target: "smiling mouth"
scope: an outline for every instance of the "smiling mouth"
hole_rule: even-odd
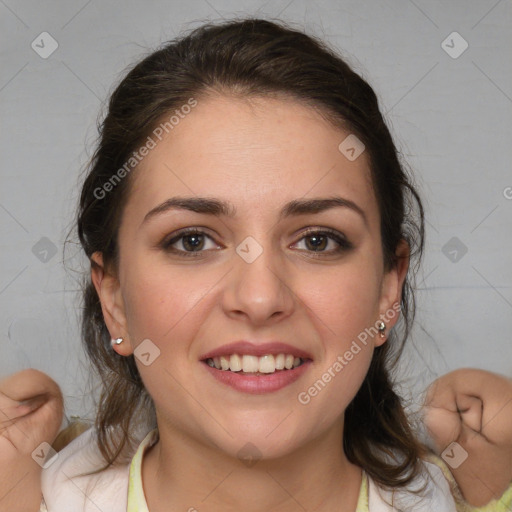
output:
[[[251,355],[244,355],[234,354],[211,358],[203,360],[207,365],[218,370],[234,372],[246,375],[260,376],[272,374],[284,371],[290,371],[300,366],[310,360],[293,356],[292,354],[287,354],[281,353],[274,355],[270,354],[259,357]]]

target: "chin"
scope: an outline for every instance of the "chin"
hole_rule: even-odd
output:
[[[269,460],[284,457],[299,449],[310,441],[309,437],[303,430],[302,426],[299,430],[299,425],[290,425],[289,421],[283,420],[289,412],[281,414],[277,420],[265,421],[260,420],[258,424],[229,422],[226,431],[216,431],[214,435],[208,436],[213,444],[227,455],[244,461],[246,458],[250,460]],[[295,415],[290,414],[289,420]]]

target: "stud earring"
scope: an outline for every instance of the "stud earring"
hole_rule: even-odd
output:
[[[379,332],[379,334],[381,338],[385,338],[385,331],[386,327],[385,323],[381,320],[377,322],[377,328]]]
[[[122,337],[118,337],[120,338],[112,339],[111,338],[111,342],[112,346],[121,344],[124,341]]]

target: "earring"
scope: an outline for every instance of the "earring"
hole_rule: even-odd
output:
[[[385,338],[385,331],[386,327],[385,323],[381,320],[377,322],[377,328],[379,332],[379,334],[381,338]]]
[[[116,339],[111,339],[111,342],[112,346],[121,344],[123,342],[123,338],[121,337],[120,337]]]

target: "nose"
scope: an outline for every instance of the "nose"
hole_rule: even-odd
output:
[[[287,278],[286,268],[281,258],[269,247],[265,247],[261,244],[262,253],[253,261],[244,257],[242,252],[233,254],[233,270],[226,275],[228,280],[223,295],[223,307],[226,314],[238,320],[242,318],[247,322],[253,325],[262,325],[283,320],[292,313],[296,299],[291,284]]]

